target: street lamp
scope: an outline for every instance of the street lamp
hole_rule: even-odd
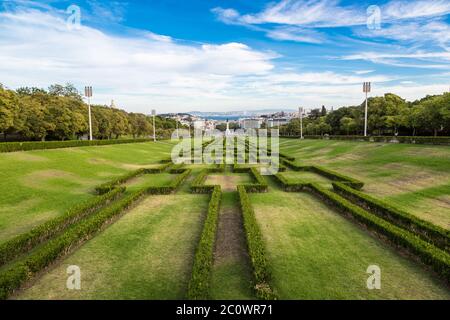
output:
[[[156,141],[156,129],[155,124],[156,110],[154,109],[153,108],[151,113],[153,117],[153,139],[155,143]]]
[[[364,82],[363,85],[363,91],[366,95],[365,106],[365,114],[364,131],[364,135],[366,138],[367,134],[368,118],[368,93],[371,92],[371,82]]]
[[[85,89],[85,97],[89,98],[88,99],[88,104],[89,122],[89,138],[92,142],[93,139],[92,132],[92,125],[91,108],[90,99],[92,96],[92,86],[86,86]]]
[[[300,131],[301,135],[300,138],[303,139],[304,139],[303,134],[303,107],[299,107],[299,111],[300,123]]]

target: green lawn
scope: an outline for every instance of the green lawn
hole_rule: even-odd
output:
[[[400,208],[450,230],[450,147],[406,144],[395,144],[322,140],[280,139],[280,150],[295,157],[297,163],[321,165],[354,177],[365,182],[364,191],[374,196],[388,200]]]
[[[269,262],[273,275],[272,285],[282,299],[450,299],[450,293],[440,281],[429,274],[423,267],[400,255],[396,251],[379,240],[372,237],[365,231],[327,207],[311,195],[304,193],[284,193],[272,186],[272,191],[265,194],[252,194],[251,198],[267,247]],[[381,269],[381,290],[368,290],[366,284],[368,276],[366,270],[369,265],[378,265]]]
[[[208,195],[171,195],[169,196],[150,196],[95,238],[88,242],[73,254],[62,261],[53,269],[42,277],[30,288],[19,294],[18,299],[181,299],[185,298],[188,283],[192,266],[195,248],[199,238],[208,202]],[[67,290],[66,285],[67,275],[66,270],[69,265],[78,265],[81,270],[81,290]]]
[[[158,143],[144,143],[75,148],[7,153],[0,153],[0,191],[0,242],[4,241],[33,227],[61,214],[66,210],[81,202],[94,196],[92,192],[94,187],[128,171],[157,162],[163,158],[169,156],[172,144],[165,142]]]

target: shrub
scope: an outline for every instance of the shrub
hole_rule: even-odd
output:
[[[97,194],[101,195],[111,191],[119,185],[124,183],[133,178],[141,175],[144,174],[146,169],[140,168],[140,169],[133,171],[127,172],[127,173],[108,182],[104,183],[99,186],[95,187],[95,190]]]
[[[245,184],[243,185],[245,188],[247,192],[267,192],[268,188],[268,185],[266,181],[262,176],[259,171],[259,169],[255,167],[250,167],[252,168],[247,169],[247,171],[253,178],[255,182],[256,183]]]
[[[389,222],[379,217],[368,212],[338,195],[315,184],[308,184],[308,189],[314,194],[325,200],[329,204],[338,209],[339,211],[349,215],[357,221],[374,230],[384,236],[394,244],[402,247],[418,257],[425,264],[429,265],[441,276],[448,282],[450,282],[450,254],[423,240],[416,235]]]
[[[266,258],[265,247],[260,230],[255,217],[253,209],[246,190],[244,186],[240,185],[237,187],[239,196],[240,204],[243,216],[244,227],[250,259],[252,265],[257,297],[261,299],[276,299],[275,295],[270,287],[269,283],[271,276]]]
[[[68,227],[100,209],[121,196],[126,189],[122,187],[113,190],[99,197],[89,200],[70,209],[62,215],[34,228],[27,232],[19,235],[5,242],[0,245],[0,266],[35,247],[39,244],[48,239],[63,231]]]
[[[192,274],[188,288],[188,299],[209,299],[209,291],[210,277],[213,264],[213,257],[219,213],[221,198],[221,189],[218,185],[214,186],[208,208],[206,219],[204,223],[202,234],[196,250],[192,272]]]
[[[363,193],[355,190],[339,182],[337,183],[333,183],[333,189],[343,196],[359,205],[365,209],[374,213],[388,221],[419,235],[423,239],[430,242],[444,250],[449,251],[450,242],[449,239],[450,231],[446,230],[427,221],[422,220],[415,216],[401,210],[392,205]]]
[[[88,240],[106,224],[134,204],[144,194],[145,190],[140,190],[126,196],[113,204],[82,220],[72,226],[67,231],[34,250],[31,254],[21,261],[14,263],[6,269],[0,270],[0,299],[6,299],[11,293],[22,285],[26,281],[30,279],[38,272],[48,266],[58,258],[67,253],[79,244]]]
[[[211,193],[214,188],[214,186],[210,185],[204,185],[204,183],[209,173],[209,169],[203,169],[194,179],[191,184],[191,192],[193,193],[202,194]]]
[[[328,169],[318,166],[311,166],[309,170],[319,174],[332,180],[341,182],[355,189],[361,189],[364,185],[364,183],[356,179],[347,176]]]
[[[284,191],[289,192],[296,192],[303,191],[305,186],[305,183],[292,182],[287,179],[283,175],[278,173],[279,174],[277,174],[273,176],[276,182],[282,187]]]
[[[147,142],[152,141],[149,139],[125,139],[121,140],[92,140],[94,141],[83,140],[54,141],[42,142],[43,141],[35,142],[12,142],[0,143],[0,153],[7,152],[23,151],[36,150],[51,149],[64,148],[74,147],[93,146],[97,146],[118,144],[135,143]]]

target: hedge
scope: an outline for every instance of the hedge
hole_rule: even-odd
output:
[[[317,173],[334,181],[338,181],[350,186],[351,187],[355,189],[361,189],[364,185],[364,183],[356,179],[350,177],[331,170],[318,166],[310,166],[310,171]]]
[[[193,180],[190,188],[192,193],[202,194],[206,194],[212,192],[215,186],[211,185],[205,185],[204,183],[209,173],[209,169],[203,169]]]
[[[31,142],[10,142],[0,143],[0,153],[9,152],[23,151],[36,150],[53,149],[74,147],[93,146],[111,145],[118,144],[149,142],[153,140],[149,139],[124,139],[122,140],[95,140],[91,141],[87,140],[69,140],[65,141]]]
[[[273,176],[276,182],[282,187],[284,191],[289,192],[296,192],[303,191],[305,187],[305,183],[293,182],[290,181],[285,177],[281,174],[277,174]]]
[[[258,298],[263,299],[276,299],[276,296],[271,288],[269,284],[271,277],[271,273],[268,266],[266,255],[265,247],[261,233],[255,217],[254,211],[245,188],[242,184],[237,187],[238,191],[240,204],[243,217],[244,230],[246,237],[248,250],[253,270],[253,274],[255,283],[254,287]]]
[[[341,183],[333,183],[333,189],[346,198],[356,203],[365,209],[374,213],[388,221],[393,223],[400,227],[404,228],[411,232],[419,235],[423,239],[432,243],[443,250],[449,251],[450,243],[450,231],[423,220],[415,216],[401,210],[392,205],[363,193],[355,190]]]
[[[146,189],[146,193],[151,194],[170,194],[176,191],[180,185],[184,182],[191,173],[191,169],[185,169],[187,168],[178,170],[179,174],[171,182],[168,186],[153,186],[149,187]]]
[[[29,256],[12,264],[9,268],[5,269],[0,272],[0,299],[5,299],[25,282],[30,279],[37,273],[47,267],[58,258],[69,252],[78,245],[88,240],[111,220],[133,205],[145,192],[145,190],[139,190],[125,197],[105,208],[72,226],[64,233],[52,239],[32,252]]]
[[[317,135],[306,135],[305,138],[308,139],[324,139],[337,140],[360,141],[372,142],[395,143],[425,144],[438,145],[450,145],[450,137],[446,136],[437,137],[431,136],[366,136],[368,137],[354,135],[350,136],[344,135],[327,135],[323,136]],[[300,136],[281,136],[287,138],[300,138]]]
[[[268,185],[266,181],[262,176],[259,171],[259,169],[255,167],[252,167],[247,170],[253,178],[255,182],[256,183],[244,184],[243,185],[247,192],[267,192],[268,190]]]
[[[62,215],[38,226],[5,242],[0,245],[0,266],[8,262],[22,254],[28,252],[39,244],[61,232],[71,225],[79,221],[102,208],[122,195],[126,188],[122,187],[121,188],[117,188],[99,197],[89,200],[70,209]]]
[[[450,283],[450,254],[425,241],[416,235],[389,222],[375,215],[370,213],[331,191],[325,189],[316,184],[312,183],[307,187],[311,192],[342,212],[349,215],[359,222],[381,234],[394,244],[402,247],[418,257],[423,263],[429,265],[448,283]]]
[[[161,165],[161,166],[153,168],[141,168],[134,171],[127,172],[123,175],[112,180],[95,187],[95,192],[100,195],[104,194],[112,190],[118,186],[130,180],[131,179],[144,174],[152,174],[161,173],[165,171],[172,164],[167,162]]]
[[[219,213],[221,198],[221,189],[219,185],[214,186],[208,208],[208,210],[200,240],[197,247],[193,265],[191,278],[188,287],[188,291],[187,298],[193,300],[201,299],[205,300],[209,298],[209,288],[211,272],[213,264],[214,250]]]

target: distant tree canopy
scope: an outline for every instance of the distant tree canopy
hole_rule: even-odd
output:
[[[425,98],[412,102],[408,102],[394,94],[388,93],[381,97],[368,98],[368,132],[373,135],[450,135],[450,93],[445,93],[441,95],[427,96]],[[363,134],[364,126],[364,114],[365,102],[359,106],[355,106],[343,107],[336,110],[327,112],[325,108],[318,109],[314,109],[310,112],[309,116],[303,119],[303,133],[309,135],[321,135],[326,134],[341,135],[358,135]],[[294,119],[289,124],[285,125],[280,128],[280,134],[285,135],[300,135],[300,120]]]
[[[0,85],[0,132],[6,141],[10,135],[19,140],[56,140],[79,139],[89,133],[88,118],[88,106],[82,101],[82,96],[73,85],[51,85],[48,90],[38,88],[30,88],[26,87],[15,90],[9,90]],[[92,110],[93,137],[97,139],[116,139],[123,136],[143,137],[153,135],[153,117],[138,113],[128,113],[122,110],[103,106],[93,105]],[[171,132],[176,126],[175,120],[156,117],[157,135],[170,137]]]

